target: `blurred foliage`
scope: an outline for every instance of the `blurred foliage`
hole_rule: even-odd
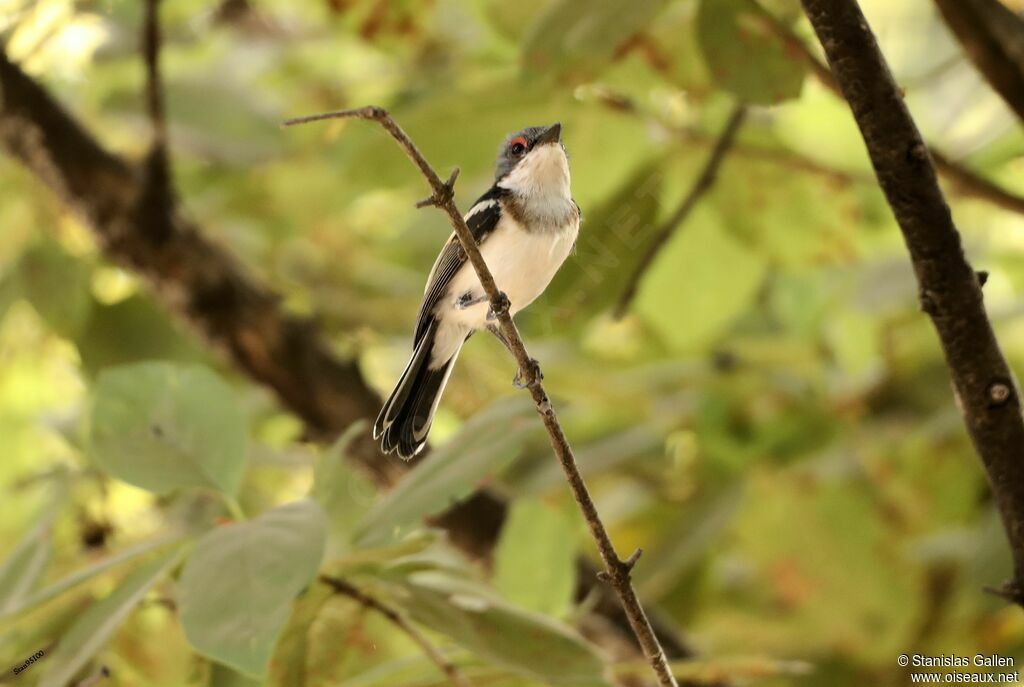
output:
[[[354,358],[383,393],[402,370],[424,277],[449,229],[440,213],[412,209],[426,188],[400,151],[375,126],[343,121],[283,131],[276,124],[287,116],[372,103],[388,106],[442,174],[458,164],[462,208],[490,183],[495,148],[507,131],[561,120],[584,224],[576,255],[519,323],[544,373],[619,550],[646,549],[634,576],[643,598],[683,631],[702,658],[676,664],[681,677],[774,685],[904,684],[899,653],[999,653],[1024,658],[1024,617],[980,589],[1001,584],[1011,564],[982,474],[959,419],[936,338],[918,309],[910,264],[845,105],[815,82],[797,56],[773,40],[746,0],[403,0],[226,0],[165,2],[163,59],[176,183],[191,215],[298,313],[315,314],[339,351]],[[0,157],[0,492],[0,671],[43,649],[46,657],[17,678],[17,684],[67,685],[108,666],[119,686],[443,685],[437,668],[387,619],[315,581],[316,572],[340,576],[408,616],[476,685],[599,684],[646,677],[643,666],[616,653],[572,596],[576,555],[595,555],[532,409],[508,384],[515,367],[500,346],[482,335],[466,346],[434,425],[434,451],[409,480],[382,494],[344,458],[355,427],[330,448],[306,444],[299,424],[162,308],[135,276],[106,261],[86,228],[11,160]],[[107,146],[138,158],[149,140],[137,39],[143,4],[123,1],[9,0],[0,3],[0,28],[8,53],[57,95]],[[1024,193],[1024,135],[1005,107],[968,65],[927,0],[862,1],[919,124],[931,143],[1017,193]],[[985,299],[1010,362],[1024,369],[1024,219],[949,191],[971,262],[989,273]],[[737,98],[754,106],[714,188],[655,262],[630,316],[614,322],[607,313],[656,227],[685,195]],[[483,484],[508,497],[512,508],[492,561],[469,561],[422,523]],[[761,5],[812,41],[795,0],[772,0]]]

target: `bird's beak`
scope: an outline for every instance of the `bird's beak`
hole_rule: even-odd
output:
[[[544,130],[538,137],[534,145],[538,146],[547,144],[560,143],[561,124],[556,122]]]

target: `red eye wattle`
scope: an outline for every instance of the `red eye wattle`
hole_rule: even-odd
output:
[[[528,146],[526,138],[522,136],[519,136],[510,141],[509,148],[513,155],[519,156],[525,152]]]

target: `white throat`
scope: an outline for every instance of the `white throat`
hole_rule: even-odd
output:
[[[529,220],[549,223],[562,224],[567,216],[574,211],[570,188],[570,173],[566,154],[561,144],[547,144],[533,150],[497,185],[512,192],[516,198],[517,203]]]

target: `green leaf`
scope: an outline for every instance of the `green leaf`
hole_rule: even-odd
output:
[[[456,436],[430,453],[427,458],[361,520],[355,531],[355,543],[363,547],[380,545],[389,541],[409,526],[418,523],[424,518],[447,508],[475,489],[479,481],[499,470],[519,453],[525,441],[539,429],[531,403],[520,395],[496,402],[469,420]]]
[[[70,255],[53,239],[45,239],[27,250],[22,256],[18,266],[17,279],[21,294],[29,300],[40,316],[54,332],[65,337],[72,337],[84,327],[89,317],[93,304],[90,286],[90,269],[82,261]]]
[[[206,534],[199,542],[186,563],[179,584],[181,621],[188,641],[198,652],[246,674],[260,676],[264,674],[275,644],[291,613],[293,600],[312,579],[323,557],[328,520],[321,508],[312,500],[301,500],[273,509],[252,520],[218,528]]]
[[[602,663],[592,646],[568,626],[543,615],[518,608],[498,598],[487,588],[442,572],[423,571],[410,574],[401,585],[407,595],[395,601],[418,622],[449,637],[486,660],[506,667],[528,677],[550,685],[606,686]]]
[[[701,0],[697,21],[697,41],[713,78],[719,86],[746,102],[756,104],[774,104],[799,96],[807,68],[803,59],[791,51],[773,34],[767,16],[748,0]]]
[[[345,453],[353,440],[367,430],[367,423],[360,421],[351,425],[333,445],[323,453],[316,466],[311,495],[324,510],[327,516],[329,525],[328,538],[328,558],[335,558],[350,549],[351,534],[359,519],[374,503],[378,491],[367,477],[356,469],[351,461],[347,459]]]
[[[622,44],[644,29],[665,6],[664,0],[635,0],[626,4],[615,0],[556,0],[542,13],[537,15],[523,42],[522,60],[525,72],[535,75],[553,75],[580,81],[594,77],[613,57]]]
[[[78,618],[61,638],[55,652],[46,658],[51,667],[39,681],[39,687],[64,687],[101,648],[144,596],[176,563],[183,548],[179,546],[162,554],[133,572],[124,579],[111,594],[90,606],[87,611]]]
[[[209,487],[231,494],[236,493],[244,471],[248,436],[247,420],[232,390],[220,377],[206,367],[158,362],[149,362],[116,367],[105,371],[98,377],[91,417],[91,458],[102,468],[117,478],[157,493],[166,493],[181,487]]]
[[[683,229],[665,247],[642,282],[636,304],[637,312],[677,350],[692,351],[715,340],[751,302],[762,281],[766,266],[765,259],[731,237],[706,207],[698,207]],[[728,265],[728,275],[722,273],[722,265]]]
[[[565,614],[570,606],[575,585],[575,534],[572,521],[565,513],[538,500],[520,499],[515,502],[506,518],[495,556],[493,585],[505,598],[521,607],[544,614],[559,617]]]
[[[103,573],[156,549],[180,540],[182,535],[173,535],[137,545],[89,565],[41,589],[27,597],[0,610],[0,618],[16,616],[51,600],[71,589]]]
[[[205,358],[195,338],[175,323],[147,297],[135,295],[111,305],[97,304],[88,323],[75,340],[84,367],[91,376],[110,366],[158,359],[197,363]]]

